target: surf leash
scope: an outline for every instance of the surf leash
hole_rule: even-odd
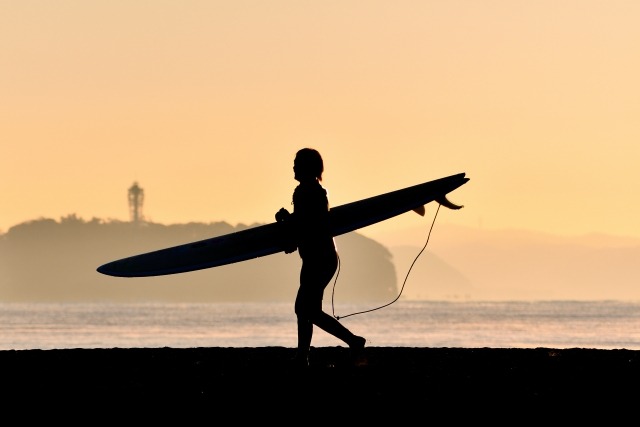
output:
[[[439,210],[442,205],[439,203],[429,230],[425,244],[416,256],[410,266],[407,272],[400,291],[398,295],[391,301],[383,305],[371,309],[353,313],[342,316],[335,316],[334,299],[335,289],[340,269],[340,259],[338,256],[338,270],[334,282],[332,294],[332,309],[333,317],[339,320],[343,318],[375,311],[388,306],[396,302],[401,296],[410,273],[417,260],[427,247]]]

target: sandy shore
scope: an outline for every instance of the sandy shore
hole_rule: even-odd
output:
[[[313,348],[310,368],[303,371],[288,364],[295,350],[281,347],[247,348],[216,348],[164,348],[31,350],[0,351],[0,365],[2,369],[2,401],[7,409],[15,402],[73,404],[75,408],[122,410],[153,411],[183,408],[214,410],[212,415],[219,416],[225,413],[255,417],[262,411],[261,417],[282,417],[281,411],[309,411],[312,418],[332,409],[345,416],[356,416],[362,420],[390,416],[452,416],[457,419],[512,413],[542,418],[552,413],[568,416],[601,413],[621,414],[635,409],[640,401],[640,351],[628,350],[564,349],[423,348],[373,347],[366,348],[366,365],[352,366],[347,349],[342,347]]]

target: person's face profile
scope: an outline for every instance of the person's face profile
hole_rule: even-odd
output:
[[[294,178],[297,179],[299,178],[298,173],[299,167],[296,161],[294,161],[293,170],[294,174]]]

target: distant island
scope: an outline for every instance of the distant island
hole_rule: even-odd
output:
[[[98,266],[112,260],[242,230],[259,224],[233,226],[225,222],[163,225],[151,222],[106,221],[95,218],[87,221],[73,214],[57,220],[43,218],[16,225],[0,236],[0,301],[50,302],[71,301],[157,301],[190,302],[253,301],[278,300],[293,301],[297,290],[300,259],[297,252],[290,254],[281,253],[234,264],[182,274],[144,278],[118,278],[103,275],[95,271]],[[335,290],[336,300],[345,302],[357,300],[389,301],[397,296],[396,274],[389,250],[373,240],[357,233],[350,233],[336,238],[340,251],[341,263]]]

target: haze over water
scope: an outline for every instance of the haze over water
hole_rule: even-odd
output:
[[[353,304],[325,307],[326,311],[340,317],[342,322],[352,330],[367,337],[369,346],[411,347],[574,348],[618,349],[640,350],[640,303],[605,301],[475,302],[399,301],[382,309],[352,316],[350,314],[373,309],[377,305]],[[0,336],[0,350],[79,348],[200,347],[267,347],[271,346],[296,347],[295,315],[291,303],[247,303],[181,304],[159,303],[133,304],[0,304],[0,321],[3,325],[3,332]],[[313,346],[343,346],[341,342],[316,328]]]

